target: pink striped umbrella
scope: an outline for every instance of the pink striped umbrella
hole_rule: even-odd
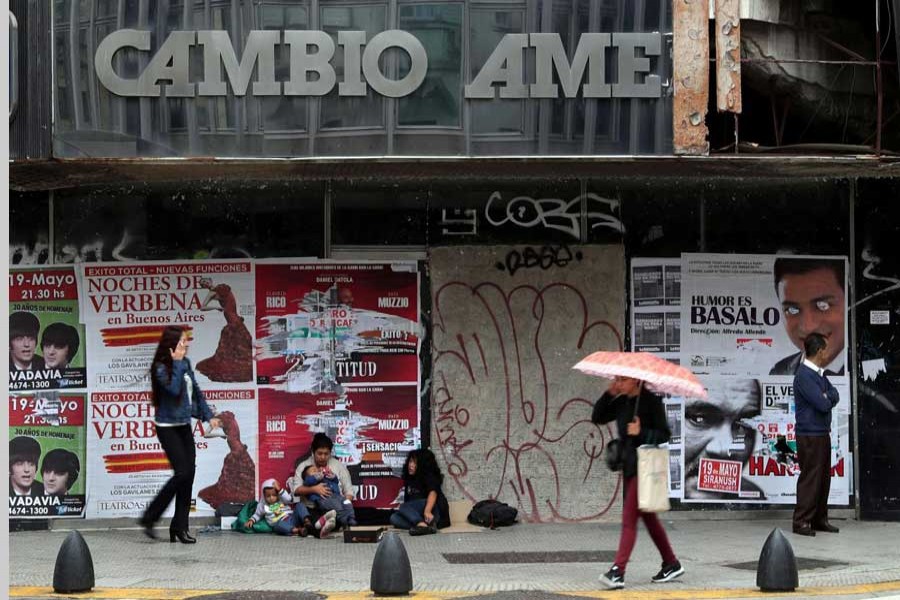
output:
[[[581,360],[573,368],[587,374],[607,378],[620,376],[642,380],[648,389],[659,394],[706,399],[707,394],[703,385],[690,370],[646,352],[612,352],[598,351]]]

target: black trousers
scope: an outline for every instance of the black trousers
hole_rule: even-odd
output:
[[[798,527],[822,525],[828,522],[827,507],[831,481],[831,441],[829,435],[817,436],[797,435],[797,446],[801,472],[797,482],[797,493],[795,510],[793,516],[793,526]]]
[[[188,531],[192,488],[195,474],[195,462],[196,452],[191,425],[181,425],[173,427],[157,427],[157,435],[161,445],[175,473],[160,490],[145,512],[141,522],[152,525],[158,521],[174,497],[175,501],[175,512],[170,524],[170,529],[176,531]]]

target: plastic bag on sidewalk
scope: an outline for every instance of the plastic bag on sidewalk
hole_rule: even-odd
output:
[[[637,450],[638,466],[637,470],[638,482],[638,510],[645,512],[664,512],[670,510],[668,474],[669,470],[669,452],[668,448],[651,445],[641,445]]]

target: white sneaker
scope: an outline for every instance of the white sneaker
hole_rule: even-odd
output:
[[[332,521],[332,530],[334,527],[334,523],[336,520],[336,510],[330,510],[317,520],[315,527],[317,529],[322,529],[328,521]]]
[[[329,518],[325,522],[320,529],[320,533],[319,535],[320,539],[327,538],[336,526],[336,520],[333,518]]]

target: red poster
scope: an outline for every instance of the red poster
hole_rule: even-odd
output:
[[[699,490],[739,494],[742,474],[742,465],[740,461],[717,460],[701,458],[699,467],[700,473],[697,488]]]
[[[418,276],[414,263],[315,263],[258,263],[256,277],[257,382],[262,385],[284,385],[292,392],[324,392],[339,384],[417,383],[419,330]]]
[[[347,388],[342,397],[332,393],[298,394],[270,388],[259,388],[259,475],[261,481],[270,477],[284,480],[293,475],[298,459],[307,457],[314,433],[322,431],[334,441],[333,455],[347,466],[356,489],[357,500],[354,504],[360,507],[388,508],[394,503],[402,485],[398,477],[407,453],[420,446],[420,434],[416,385],[403,386],[372,386]]]
[[[334,442],[334,456],[346,464],[355,487],[358,507],[388,508],[395,503],[402,484],[398,476],[407,452],[420,446],[418,347],[420,342],[418,273],[415,263],[368,263],[263,261],[256,264],[256,358],[259,389],[259,478],[288,478],[300,458],[306,457],[314,433],[325,432]]]

